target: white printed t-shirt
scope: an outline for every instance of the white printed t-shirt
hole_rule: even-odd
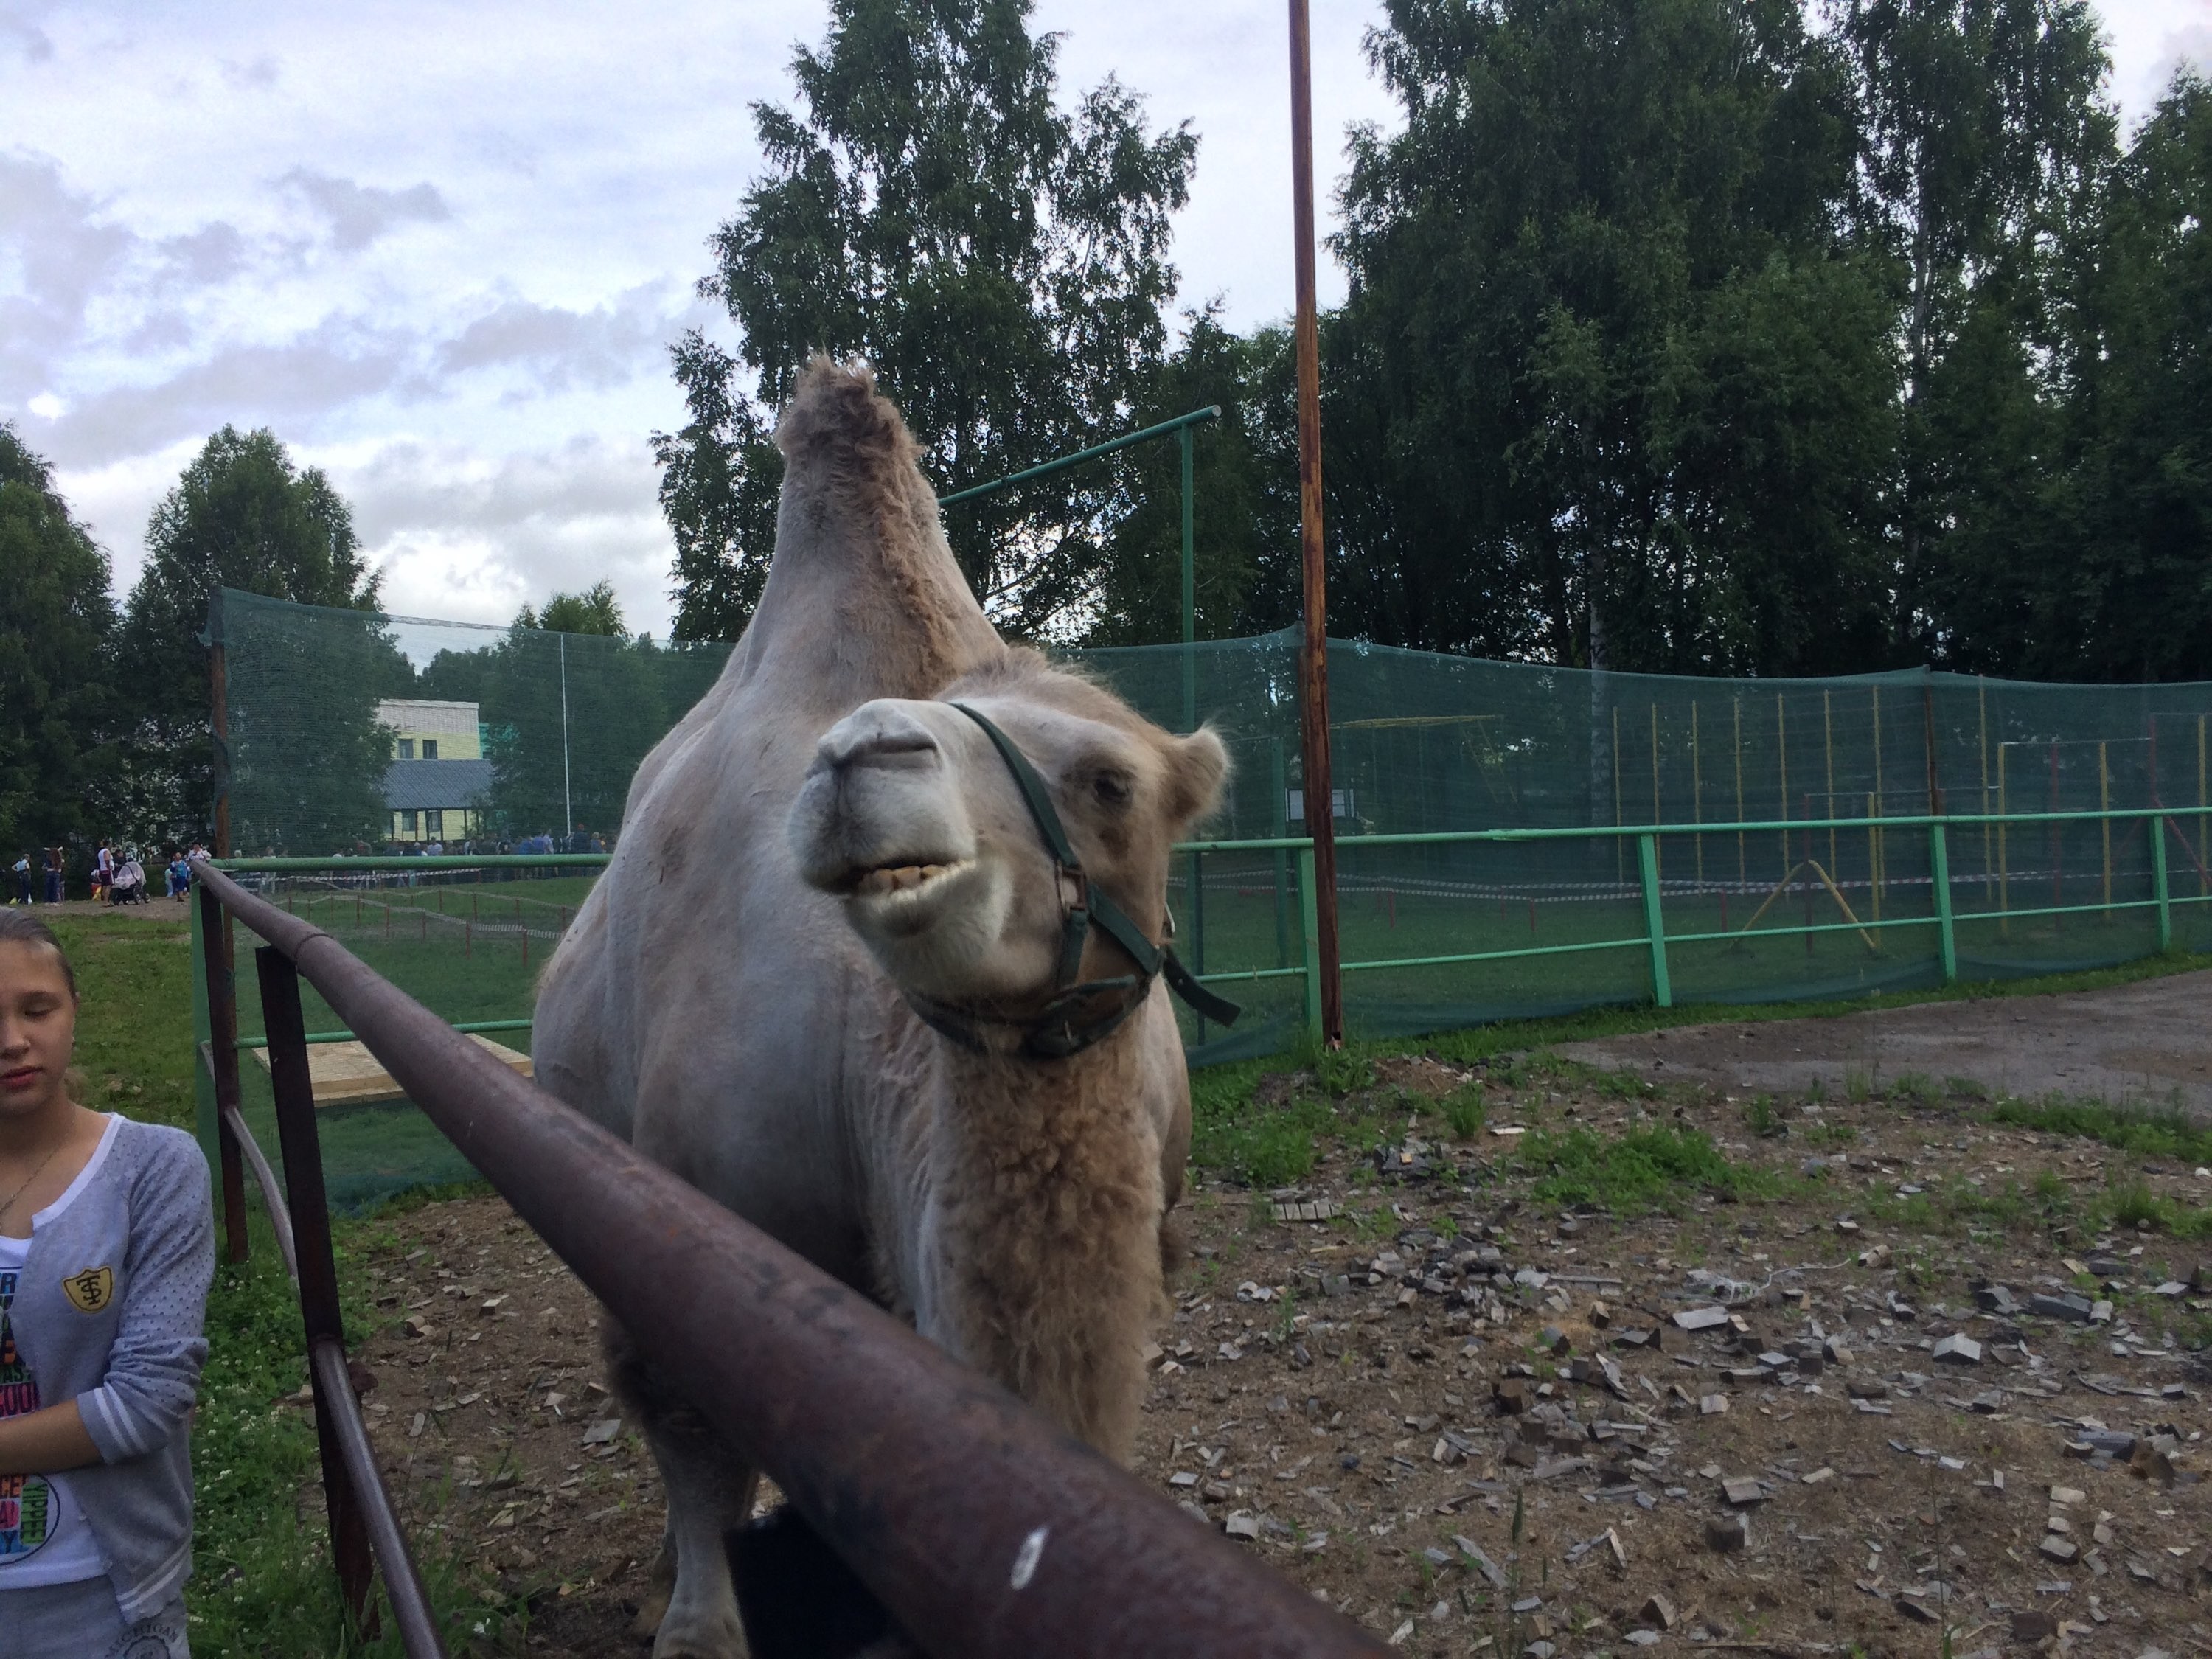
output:
[[[78,1582],[103,1576],[106,1570],[94,1534],[71,1496],[65,1474],[0,1475],[0,1591]],[[20,1350],[10,1316],[20,1274],[32,1240],[0,1236],[0,1419],[35,1412],[45,1403]],[[112,1120],[87,1167],[54,1203],[33,1217],[33,1230],[65,1210],[104,1159],[115,1134]]]

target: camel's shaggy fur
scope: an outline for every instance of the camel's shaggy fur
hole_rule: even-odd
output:
[[[1042,772],[1087,868],[1154,939],[1164,933],[1168,849],[1218,799],[1226,761],[1211,732],[1178,738],[1147,724],[1103,687],[998,641],[953,562],[906,428],[865,368],[815,362],[776,432],[787,464],[775,554],[760,606],[720,682],[639,769],[617,853],[546,974],[532,1045],[540,1080],[650,1156],[848,1282],[1113,1456],[1128,1455],[1144,1382],[1140,1349],[1159,1308],[1190,1124],[1180,1039],[1163,987],[1112,1036],[1067,1060],[1042,1061],[961,1048],[919,1022],[908,994],[994,1011],[1039,1006],[1049,992],[1064,897],[1006,769],[950,697],[988,709]],[[609,1313],[617,1379],[647,1429],[668,1487],[673,1586],[654,1650],[659,1659],[743,1652],[720,1534],[744,1517],[757,1476],[655,1382]],[[1127,962],[1094,936],[1082,967],[1086,980],[1127,973]]]

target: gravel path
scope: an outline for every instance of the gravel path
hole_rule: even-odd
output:
[[[1563,1056],[1612,1069],[1633,1068],[1656,1081],[1699,1084],[1727,1092],[1803,1093],[1817,1083],[1832,1095],[1842,1093],[1850,1073],[1862,1074],[1871,1088],[1916,1073],[1940,1084],[1951,1078],[1971,1079],[1986,1091],[2033,1098],[2055,1092],[2075,1097],[2163,1104],[2177,1101],[2198,1116],[2212,1115],[2212,972],[2195,971],[2093,992],[1923,1004],[1831,1018],[1684,1027],[1561,1046]]]

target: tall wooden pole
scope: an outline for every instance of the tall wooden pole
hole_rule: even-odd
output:
[[[1289,0],[1296,267],[1296,334],[1304,616],[1300,663],[1304,818],[1313,843],[1322,1036],[1331,1047],[1341,1043],[1344,1033],[1329,744],[1317,331],[1309,0]]]

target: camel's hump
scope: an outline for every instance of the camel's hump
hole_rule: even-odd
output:
[[[799,471],[811,463],[859,462],[866,473],[881,477],[915,462],[917,449],[897,408],[878,391],[874,370],[862,361],[841,362],[819,353],[809,362],[776,428],[775,441],[788,466]]]

